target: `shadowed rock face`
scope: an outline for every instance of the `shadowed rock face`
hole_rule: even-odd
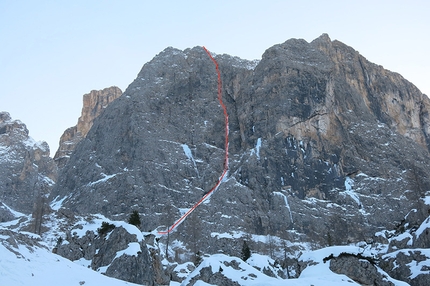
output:
[[[77,125],[66,129],[60,139],[59,147],[54,157],[55,161],[60,168],[64,167],[78,143],[85,137],[93,124],[94,121],[101,113],[112,101],[121,96],[122,92],[118,87],[113,86],[102,90],[93,90],[89,93],[83,96],[83,105],[81,117],[79,117]]]
[[[215,253],[221,250],[229,254],[238,255],[241,243],[227,237],[221,238],[217,233],[236,231],[240,234],[269,235],[293,241],[312,242],[315,247],[331,244],[341,244],[371,238],[377,230],[391,228],[413,208],[424,207],[417,202],[429,187],[429,120],[430,100],[414,86],[399,75],[369,62],[352,48],[323,35],[311,43],[294,39],[269,48],[258,63],[224,55],[216,55],[223,79],[223,100],[229,112],[229,139],[230,167],[227,179],[206,203],[197,208],[170,238],[186,241],[191,252]],[[63,169],[51,199],[65,199],[62,206],[80,214],[100,213],[114,219],[125,219],[132,210],[140,210],[144,230],[172,224],[180,215],[180,209],[189,208],[213,186],[223,170],[224,149],[224,115],[217,99],[217,78],[214,64],[200,46],[182,51],[169,47],[144,66],[135,80],[119,98],[108,105],[79,144]],[[423,220],[426,210],[416,219]],[[255,247],[268,247],[270,242]]]

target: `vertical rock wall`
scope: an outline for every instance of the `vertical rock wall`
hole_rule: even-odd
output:
[[[61,169],[66,164],[76,146],[87,134],[93,124],[94,121],[101,113],[112,101],[121,96],[122,92],[118,87],[113,86],[102,90],[93,90],[89,93],[83,96],[83,105],[81,115],[76,126],[71,127],[66,130],[61,137],[59,147],[54,157],[56,163]]]

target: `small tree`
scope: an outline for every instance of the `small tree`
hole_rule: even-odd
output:
[[[194,256],[194,264],[197,268],[200,265],[203,260],[202,255],[203,254],[199,251],[197,251]]]
[[[100,236],[104,236],[105,235],[111,231],[115,228],[115,225],[107,222],[103,221],[101,227],[97,229],[98,233]]]
[[[245,261],[251,257],[251,251],[248,245],[244,239],[242,249],[242,260]]]
[[[332,246],[334,245],[332,236],[331,235],[329,231],[327,231],[327,242],[328,246]]]
[[[141,223],[140,218],[140,216],[137,210],[134,210],[130,216],[128,220],[128,223],[136,226],[136,227],[140,228]]]

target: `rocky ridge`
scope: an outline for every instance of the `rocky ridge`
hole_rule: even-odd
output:
[[[57,178],[57,168],[50,156],[49,145],[45,142],[37,142],[29,136],[29,132],[25,124],[18,120],[13,120],[8,112],[1,112],[0,117],[0,220],[2,222],[7,221],[15,217],[13,213],[18,212],[25,214],[32,214],[35,220],[29,230],[39,234],[41,230],[41,218],[47,210],[47,198]]]

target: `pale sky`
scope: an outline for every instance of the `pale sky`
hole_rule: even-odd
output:
[[[292,38],[302,38],[309,42],[324,33],[352,47],[369,60],[401,75],[416,85],[423,93],[430,95],[430,0],[343,0],[297,1],[251,0],[243,1],[225,0],[209,1],[200,0],[192,1],[137,1],[54,0],[50,1],[0,0],[0,111],[8,111],[14,119],[18,119],[25,123],[30,131],[30,136],[37,141],[47,141],[51,149],[51,157],[55,154],[60,136],[66,128],[74,126],[81,113],[83,95],[92,91],[115,85],[124,90],[135,78],[143,65],[168,46],[183,49],[204,45],[211,51],[218,54],[224,53],[250,60],[259,59],[267,48]]]

